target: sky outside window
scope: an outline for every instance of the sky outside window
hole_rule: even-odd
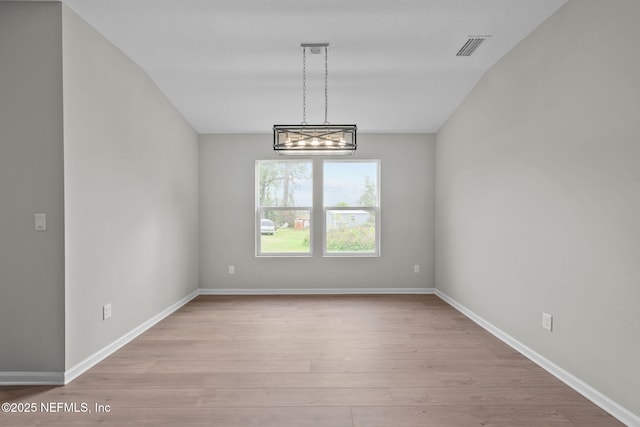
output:
[[[353,206],[362,206],[363,195],[368,191],[367,186],[374,190],[373,193],[377,195],[377,178],[378,162],[324,162],[324,185],[323,189],[324,201],[324,206],[338,206],[342,205]]]

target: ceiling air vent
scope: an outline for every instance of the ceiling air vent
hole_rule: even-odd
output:
[[[471,36],[460,49],[455,56],[471,56],[477,49],[489,36]]]

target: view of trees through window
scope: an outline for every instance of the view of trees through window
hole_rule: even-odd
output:
[[[265,254],[286,253],[297,253],[308,254],[311,250],[311,212],[313,196],[312,162],[308,160],[296,161],[258,161],[258,178],[257,187],[258,207],[260,222],[259,253]],[[272,233],[270,227],[275,228]],[[271,221],[271,224],[263,220]]]
[[[333,255],[343,253],[377,253],[378,249],[377,236],[378,184],[378,161],[346,161],[326,161],[323,166],[323,200],[325,216],[325,253]]]
[[[379,215],[379,161],[321,161],[323,181],[315,183],[316,191],[322,194],[323,216],[324,253],[328,255],[375,255],[379,253],[378,219]],[[312,250],[312,221],[314,188],[313,175],[313,160],[270,160],[256,162],[256,174],[257,222],[260,230],[257,236],[257,255],[309,255]]]

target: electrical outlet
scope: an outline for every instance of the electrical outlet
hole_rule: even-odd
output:
[[[415,264],[413,269],[414,271],[414,273],[419,273],[419,265]]]
[[[230,265],[229,264],[228,269],[229,274],[233,274],[235,273],[235,269],[234,265]]]
[[[111,317],[112,313],[111,303],[110,303],[103,306],[103,320],[107,320],[108,319]]]
[[[553,321],[553,317],[551,314],[545,313],[543,311],[542,318],[542,327],[547,330],[551,332],[552,330]]]

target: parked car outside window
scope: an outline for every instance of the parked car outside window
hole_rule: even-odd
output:
[[[275,233],[276,229],[275,225],[272,220],[266,219],[262,219],[261,222],[261,234],[272,235]]]

